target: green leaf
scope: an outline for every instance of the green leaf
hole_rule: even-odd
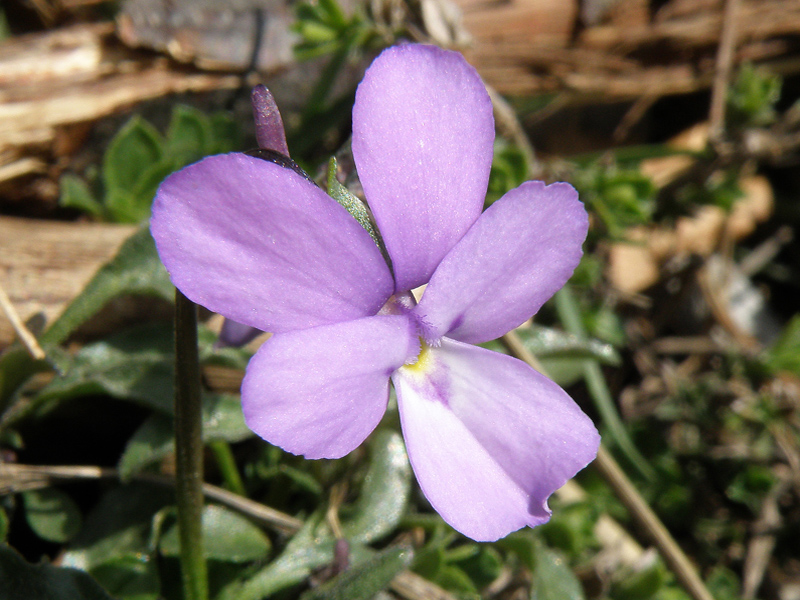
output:
[[[610,595],[615,600],[650,600],[666,583],[667,579],[665,571],[661,563],[657,562],[637,572],[627,574],[619,582],[615,583]]]
[[[203,510],[202,521],[206,559],[240,563],[264,559],[270,550],[270,541],[260,529],[242,516],[228,509],[215,505],[206,505]],[[163,534],[160,541],[160,550],[163,555],[174,557],[179,555],[179,540],[177,524],[173,524]]]
[[[361,543],[376,540],[394,530],[406,509],[411,483],[411,473],[401,436],[393,431],[379,430],[371,440],[372,460],[361,493],[350,520],[343,519],[342,527],[346,538],[350,543],[351,563],[356,566],[369,551]],[[290,541],[280,556],[244,583],[233,583],[219,595],[219,600],[259,600],[287,587],[298,584],[308,578],[313,571],[333,561],[335,539],[319,514],[310,518],[303,527]]]
[[[0,597],[4,600],[113,600],[89,575],[76,569],[56,567],[49,565],[34,566],[28,563],[16,552],[5,544],[0,544]]]
[[[105,211],[103,205],[96,199],[83,179],[71,174],[64,174],[60,180],[60,190],[59,205],[63,207],[75,208],[85,212],[97,218],[101,218],[105,216]]]
[[[536,552],[536,566],[533,572],[533,577],[531,589],[531,600],[584,600],[585,596],[580,582],[569,567],[565,558],[559,553],[550,549],[543,545],[538,545]]]
[[[156,564],[150,557],[140,554],[131,554],[112,559],[91,570],[91,575],[110,593],[120,600],[158,600],[160,592],[160,582]]]
[[[167,134],[165,154],[171,158],[176,166],[180,167],[195,161],[201,158],[212,137],[211,125],[207,116],[200,110],[185,105],[176,105],[173,109],[170,123]]]
[[[204,154],[210,155],[230,152],[235,148],[240,147],[240,140],[241,134],[236,121],[232,118],[230,114],[220,112],[210,115],[209,120],[212,132],[212,138],[209,144],[206,146]]]
[[[174,448],[174,431],[173,420],[169,415],[156,413],[147,418],[129,440],[118,465],[121,478],[125,481],[138,472],[168,455]],[[239,397],[231,394],[206,394],[203,398],[203,441],[224,440],[230,442],[238,442],[253,436],[252,431],[245,425]]]
[[[74,501],[64,492],[55,488],[46,488],[39,490],[26,491],[22,495],[24,503],[26,520],[33,531],[43,539],[58,543],[66,542],[77,534],[81,525],[81,513]]]
[[[164,143],[159,133],[145,120],[138,115],[131,118],[112,139],[104,156],[102,173],[105,189],[107,194],[134,189],[142,173],[160,160],[163,154],[162,150]],[[110,210],[114,209],[107,200],[107,204]]]
[[[174,441],[173,420],[164,414],[155,413],[146,419],[128,440],[124,451],[117,465],[121,479],[126,482],[134,475],[150,465],[160,460],[174,450]]]
[[[498,551],[491,545],[481,545],[478,552],[474,555],[460,562],[458,566],[468,575],[478,589],[486,587],[499,577],[503,568],[503,560]]]
[[[6,512],[3,508],[0,508],[0,543],[5,542],[7,538],[9,529],[9,520],[8,516]]]
[[[138,294],[159,297],[172,302],[174,289],[156,251],[155,245],[147,228],[142,228],[135,233],[123,244],[115,257],[100,269],[80,294],[71,303],[40,339],[41,345],[56,345],[62,342],[79,326],[89,319],[109,301],[117,296],[125,294]]]
[[[372,461],[352,517],[343,524],[343,530],[346,538],[352,542],[372,542],[392,532],[399,522],[405,512],[411,488],[411,471],[402,437],[397,432],[389,430],[379,430],[371,440]]]
[[[595,339],[576,335],[552,328],[536,325],[515,330],[524,346],[540,360],[549,377],[562,386],[571,385],[583,377],[586,366],[586,360],[596,360],[608,365],[618,365],[621,359],[613,346]],[[507,352],[499,341],[492,341],[481,345],[494,351]]]
[[[302,582],[311,575],[312,571],[333,561],[334,540],[320,513],[308,519],[303,527],[289,542],[281,555],[245,582],[235,582],[226,587],[218,596],[218,600],[260,600],[269,596],[280,590]]]
[[[478,591],[475,585],[465,572],[460,568],[454,565],[446,565],[441,568],[434,581],[442,587],[459,595],[472,596],[476,596]]]
[[[328,168],[328,194],[347,210],[356,220],[369,234],[378,246],[381,247],[381,241],[378,234],[372,225],[369,214],[365,204],[338,181],[336,174],[337,170],[337,163],[335,157],[331,157]]]
[[[367,559],[361,563],[345,571],[314,590],[308,591],[301,596],[301,600],[368,600],[387,587],[394,577],[408,566],[414,557],[410,549],[395,547],[390,547]]]
[[[800,314],[793,317],[785,327],[780,336],[764,354],[762,360],[766,367],[775,373],[783,371],[800,376]]]
[[[164,324],[150,324],[120,333],[105,340],[84,346],[75,356],[66,373],[43,388],[36,399],[37,404],[53,400],[62,400],[83,395],[98,394],[107,394],[116,398],[133,400],[164,413],[170,413],[173,409],[173,380],[172,337],[171,328]]]
[[[6,350],[0,357],[0,412],[4,412],[10,405],[22,386],[29,378],[38,373],[52,370],[52,366],[45,360],[39,361],[35,360],[26,349],[19,344],[15,344]]]
[[[174,492],[167,487],[137,482],[117,487],[104,494],[96,506],[85,518],[83,527],[79,533],[72,541],[62,558],[62,564],[86,570],[91,570],[116,559],[133,555],[147,556],[152,549],[150,544],[151,524],[154,515],[166,505],[174,502]]]

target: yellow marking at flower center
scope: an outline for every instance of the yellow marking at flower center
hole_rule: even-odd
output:
[[[411,364],[407,364],[402,367],[401,368],[412,374],[419,375],[425,373],[432,367],[433,362],[430,347],[426,344],[424,340],[420,338],[420,351],[415,362]]]

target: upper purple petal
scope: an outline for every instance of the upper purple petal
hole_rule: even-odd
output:
[[[442,518],[460,532],[478,541],[492,541],[526,525],[536,526],[549,520],[548,497],[595,458],[600,438],[592,422],[560,387],[522,362],[508,356],[444,338],[440,348],[432,348],[420,359],[423,364],[401,367],[393,377],[409,458],[423,492]]]
[[[162,260],[176,286],[194,302],[241,323],[267,331],[280,332],[349,320],[376,313],[393,291],[393,280],[379,249],[367,233],[346,210],[316,186],[289,169],[261,159],[237,153],[209,157],[169,176],[157,190],[150,227]]]
[[[582,257],[582,245],[588,230],[588,216],[573,187],[564,182],[546,186],[541,182],[527,182],[506,194],[485,211],[462,239],[444,259],[433,275],[415,312],[429,329],[425,334],[435,339],[443,335],[470,343],[481,343],[495,338],[518,326],[538,311],[542,304],[567,282]]]
[[[242,405],[247,425],[260,436],[292,453],[304,455],[308,458],[338,458],[357,448],[377,425],[385,411],[389,395],[389,375],[418,351],[420,344],[408,316],[389,315],[363,318],[348,322],[274,335],[264,343],[248,365],[242,388]]]
[[[493,153],[494,125],[491,100],[477,73],[460,54],[430,46],[408,44],[387,49],[371,64],[357,90],[353,114],[353,153],[359,177],[392,261],[398,291],[405,291],[426,283],[441,260],[479,216],[484,202]]]

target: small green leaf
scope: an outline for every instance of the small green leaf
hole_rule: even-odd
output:
[[[159,133],[145,120],[138,115],[131,118],[112,139],[104,156],[102,173],[106,194],[133,189],[136,185],[142,173],[160,160],[163,154],[162,150],[164,143]]]
[[[0,597],[4,600],[114,600],[87,574],[79,570],[45,565],[35,566],[28,563],[15,551],[5,544],[0,544]]]
[[[614,585],[610,595],[615,600],[650,600],[666,583],[667,578],[662,564],[657,562],[635,573],[629,573],[620,581]]]
[[[155,563],[149,556],[141,554],[132,554],[115,558],[104,563],[91,570],[91,574],[103,587],[107,591],[120,600],[157,600],[160,596],[160,582],[157,568]]]
[[[160,460],[174,450],[174,441],[173,420],[164,414],[154,413],[144,421],[129,439],[118,463],[120,478],[125,482],[129,481],[131,477],[150,465]]]
[[[584,600],[585,596],[580,582],[570,568],[565,558],[559,553],[540,544],[536,551],[536,566],[533,572],[533,578],[531,590],[531,600]]]
[[[58,543],[66,542],[77,534],[81,525],[81,514],[76,504],[67,494],[57,488],[44,488],[46,489],[26,491],[22,495],[24,503],[26,520],[33,531],[43,539]]]
[[[775,373],[783,371],[796,375],[800,375],[800,315],[795,315],[785,327],[780,336],[762,356],[762,361],[769,370]]]
[[[100,269],[80,294],[71,303],[40,339],[41,345],[56,345],[62,342],[79,326],[91,317],[113,298],[125,294],[137,294],[160,297],[171,302],[174,296],[174,289],[156,251],[155,245],[147,228],[142,228],[135,233],[123,244],[115,257]]]
[[[310,576],[313,570],[321,567],[333,560],[334,539],[319,513],[307,520],[304,526],[289,542],[283,552],[263,569],[244,582],[234,582],[226,587],[218,596],[218,600],[259,600],[270,596],[280,590],[302,582]]]
[[[205,555],[207,559],[238,563],[260,560],[265,558],[270,549],[269,538],[256,526],[235,512],[217,505],[205,505],[202,517]],[[177,524],[173,524],[163,534],[160,541],[160,552],[166,556],[179,556],[179,541]]]
[[[411,488],[411,471],[402,437],[396,431],[381,430],[376,433],[371,442],[372,460],[353,516],[343,524],[344,535],[349,541],[367,543],[377,540],[393,531],[405,512]]]
[[[0,412],[5,412],[6,408],[10,405],[22,386],[29,378],[38,373],[52,370],[52,366],[45,360],[39,361],[35,360],[25,348],[18,344],[14,344],[0,356]]]
[[[314,590],[308,591],[301,596],[301,600],[368,600],[374,597],[377,593],[386,588],[393,578],[410,564],[414,556],[410,549],[395,547],[390,547],[367,559],[361,563],[345,571]]]
[[[63,207],[75,208],[85,212],[97,218],[101,218],[105,216],[105,211],[103,205],[95,198],[84,180],[72,174],[64,174],[60,180],[60,190],[59,205]]]
[[[496,549],[490,545],[481,545],[478,552],[474,555],[458,563],[458,565],[470,578],[478,589],[485,587],[492,583],[501,573],[503,566],[503,562],[502,558]]]
[[[148,199],[146,204],[141,202],[138,196],[134,194],[132,188],[125,189],[114,189],[107,191],[104,199],[106,208],[111,221],[117,223],[137,224],[146,219],[150,213],[150,202],[152,198]]]
[[[6,541],[8,535],[9,525],[9,519],[7,514],[4,509],[0,508],[0,544]]]
[[[125,481],[148,466],[160,460],[174,450],[174,427],[172,418],[168,414],[155,413],[145,420],[129,440],[118,465],[121,478]],[[231,394],[206,394],[203,398],[203,437],[204,441],[221,440],[232,442],[242,441],[254,435],[244,421],[239,397]]]
[[[85,518],[83,527],[80,532],[71,542],[62,559],[62,564],[88,571],[121,557],[133,555],[148,555],[152,550],[150,542],[152,516],[169,503],[173,502],[174,492],[167,487],[136,482],[114,488],[102,496],[96,507]]]
[[[240,146],[239,138],[241,137],[240,131],[235,120],[227,113],[218,112],[212,114],[209,118],[212,134],[212,138],[205,150],[204,154],[209,155],[214,154],[227,153]]]
[[[204,151],[212,136],[211,125],[208,118],[202,111],[188,106],[176,105],[173,109],[166,140],[165,154],[171,158],[176,166],[180,167],[200,159],[204,155]]]
[[[75,356],[66,373],[55,379],[40,392],[36,399],[37,404],[53,400],[62,400],[87,394],[107,394],[120,399],[132,400],[164,413],[170,413],[173,409],[173,361],[171,328],[165,324],[150,324],[120,333],[105,340],[84,346]]]
[[[475,585],[465,572],[460,568],[454,565],[446,565],[441,568],[434,581],[442,587],[459,595],[473,596],[477,595],[478,591]]]
[[[349,212],[356,220],[369,234],[378,246],[381,247],[381,242],[377,232],[372,225],[369,214],[365,204],[359,198],[353,194],[343,185],[338,180],[336,176],[337,166],[336,158],[332,157],[329,162],[328,173],[328,193],[333,198]]]

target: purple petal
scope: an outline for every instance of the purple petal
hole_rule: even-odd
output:
[[[370,317],[348,322],[274,335],[265,342],[249,363],[242,387],[242,402],[245,419],[251,429],[266,440],[290,452],[312,458],[338,458],[352,451],[374,430],[385,411],[389,394],[389,376],[420,349],[418,339],[408,317],[391,315]]]
[[[478,75],[460,54],[430,46],[408,44],[387,49],[373,62],[358,88],[353,113],[353,153],[359,177],[392,261],[398,291],[405,291],[427,282],[437,265],[480,214],[486,193],[493,152],[494,126],[491,101]]]
[[[441,347],[425,350],[419,364],[401,368],[392,378],[397,391],[402,426],[411,463],[424,494],[443,519],[460,532],[478,541],[492,541],[526,525],[536,526],[549,520],[548,497],[571,477],[594,459],[599,443],[599,436],[592,422],[560,387],[522,362],[508,356],[444,338]]]
[[[393,281],[381,253],[367,232],[342,207],[320,189],[285,167],[242,154],[211,156],[168,177],[157,191],[150,227],[160,255],[176,286],[194,302],[246,325],[273,332],[279,332],[344,321],[375,314],[392,292]]]
[[[588,230],[588,216],[575,191],[569,184],[557,183],[547,186],[540,182],[527,182],[506,194],[485,211],[463,238],[444,259],[433,275],[415,312],[430,329],[425,334],[435,339],[443,335],[466,342],[479,343],[493,339],[518,326],[538,311],[542,304],[567,282],[582,257],[581,247]]]
[[[284,127],[278,107],[272,95],[264,85],[256,85],[252,91],[251,98],[254,113],[256,138],[259,148],[277,152],[288,157],[289,152],[286,140]]]

